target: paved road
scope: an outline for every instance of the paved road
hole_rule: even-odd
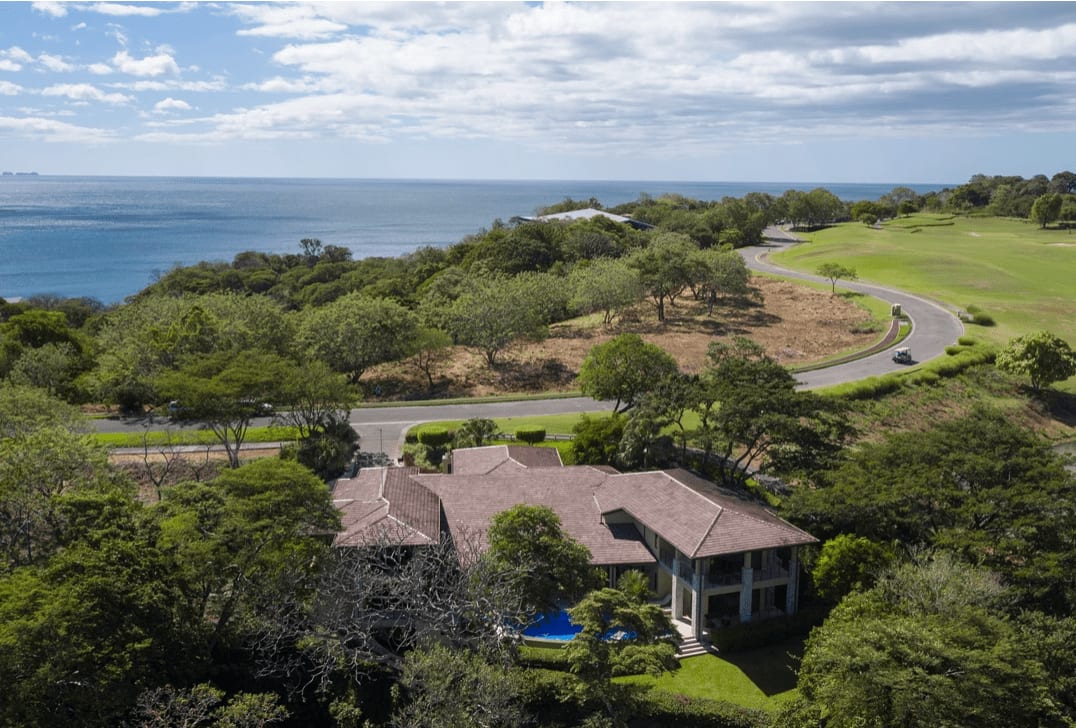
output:
[[[362,408],[350,411],[350,422],[360,435],[363,451],[384,451],[394,458],[399,457],[405,431],[408,427],[428,421],[464,419],[481,416],[491,418],[574,413],[612,409],[612,405],[587,398],[563,398],[494,403]],[[872,295],[892,303],[899,303],[913,322],[912,334],[901,344],[910,347],[916,361],[925,361],[944,354],[945,347],[955,342],[963,332],[963,326],[954,314],[939,305],[913,295],[869,284],[841,282],[842,287]],[[803,388],[812,388],[852,381],[903,369],[891,361],[891,351],[884,351],[860,360],[797,375]],[[782,250],[798,241],[775,227],[766,231],[768,244],[740,249],[748,265],[753,270],[780,274],[792,278],[827,282],[820,277],[791,271],[772,265],[763,259],[766,253]],[[124,420],[97,420],[97,430],[103,432],[139,431],[144,428],[161,429],[166,419],[158,418],[147,423],[146,419],[131,418]],[[269,425],[269,419],[259,419],[254,425]]]
[[[944,354],[945,347],[955,343],[964,332],[963,326],[954,313],[935,303],[914,295],[875,285],[860,283],[840,282],[842,288],[868,294],[891,303],[900,303],[903,311],[912,321],[912,332],[900,345],[910,347],[915,362],[927,361]],[[898,371],[907,366],[893,363],[891,349],[849,363],[798,374],[797,377],[806,388],[822,387]],[[775,266],[764,259],[765,254],[786,249],[798,240],[778,228],[766,228],[767,245],[743,248],[739,250],[750,268],[757,271],[778,274],[791,278],[829,283],[827,279],[818,276],[796,272]]]

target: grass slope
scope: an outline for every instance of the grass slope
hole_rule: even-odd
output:
[[[841,224],[806,236],[810,242],[773,256],[774,263],[812,273],[822,262],[833,261],[854,267],[861,279],[921,294],[961,308],[976,305],[997,319],[995,328],[969,327],[969,331],[1001,345],[1015,335],[1046,328],[1076,345],[1076,287],[1073,283],[1076,266],[1076,235],[1064,230],[1042,230],[1027,221],[989,217],[963,217],[921,214],[893,220],[876,230],[857,223]]]
[[[795,695],[796,676],[793,667],[802,653],[803,643],[801,638],[758,649],[731,654],[726,657],[707,655],[683,659],[680,669],[657,676],[642,675],[619,678],[618,682],[647,685],[657,689],[690,697],[725,700],[748,708],[773,710]]]

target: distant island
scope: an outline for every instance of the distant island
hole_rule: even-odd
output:
[[[38,173],[36,171],[26,172],[19,172],[3,171],[0,175],[5,176],[38,176]]]

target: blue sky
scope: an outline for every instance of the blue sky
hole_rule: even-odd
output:
[[[625,179],[860,182],[963,182],[974,173],[1035,175],[1076,168],[1076,3],[658,3],[285,3],[4,3],[0,3],[0,169],[58,174],[529,179]]]

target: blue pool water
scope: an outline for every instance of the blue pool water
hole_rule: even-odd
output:
[[[568,615],[565,611],[561,611],[539,615],[534,622],[524,630],[524,637],[561,641],[570,641],[581,631],[581,627],[571,623]]]

